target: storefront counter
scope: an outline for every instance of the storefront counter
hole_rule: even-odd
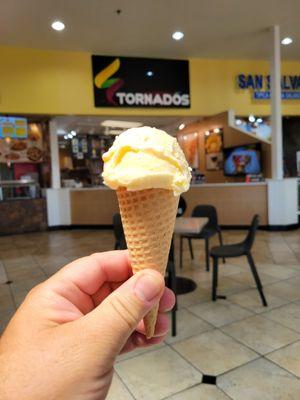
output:
[[[241,226],[249,224],[254,214],[259,214],[261,219],[261,225],[268,225],[268,191],[266,182],[259,182],[255,183],[222,183],[210,184],[192,185],[189,192],[182,194],[187,203],[187,208],[186,215],[191,215],[193,208],[199,204],[207,204],[215,206],[217,210],[219,222],[220,225],[234,226],[238,225]]]
[[[297,179],[285,179],[280,181],[272,180],[254,183],[224,183],[192,185],[189,191],[183,194],[187,204],[186,216],[190,216],[194,207],[199,204],[210,204],[216,207],[219,219],[219,224],[223,226],[249,226],[254,213],[260,215],[262,226],[287,227],[298,224],[298,187]],[[119,211],[116,192],[105,187],[73,189],[66,188],[58,189],[46,189],[48,222],[49,226],[92,225],[108,226],[112,224],[113,215]]]
[[[34,199],[23,199],[4,201],[0,201],[0,235],[8,235],[27,232],[42,231],[47,229],[47,224],[46,201],[44,198],[38,198]]]

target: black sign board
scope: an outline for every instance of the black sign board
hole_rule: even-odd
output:
[[[190,108],[189,78],[189,62],[186,60],[174,60],[143,58],[100,56],[92,55],[93,81],[95,107],[143,107],[176,108]]]

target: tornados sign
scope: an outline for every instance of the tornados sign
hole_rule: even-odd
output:
[[[95,107],[135,107],[186,108],[190,108],[189,73],[189,64],[187,60],[173,60],[140,58],[122,57],[100,56],[92,55],[93,82]]]

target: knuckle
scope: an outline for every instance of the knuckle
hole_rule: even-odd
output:
[[[114,313],[116,317],[124,323],[128,329],[133,330],[135,329],[137,324],[139,321],[139,316],[134,311],[133,304],[129,303],[131,302],[127,299],[123,297],[122,299],[117,296],[112,296],[111,303],[110,302],[113,314]]]

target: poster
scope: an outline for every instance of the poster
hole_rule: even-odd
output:
[[[206,170],[219,170],[223,169],[223,134],[221,129],[217,129],[205,132],[205,150]]]
[[[0,138],[5,138],[5,137],[21,139],[19,138],[27,138],[28,130],[27,124],[27,120],[26,118],[18,117],[10,117],[0,116]]]
[[[178,137],[178,141],[184,153],[190,167],[198,169],[199,168],[199,164],[198,143],[198,133],[191,133],[189,134],[185,134]]]
[[[37,124],[30,124],[28,127],[28,137],[24,139],[20,138],[19,139],[10,137],[0,138],[0,163],[20,162],[24,162],[37,163],[43,161],[43,145],[41,127]]]

